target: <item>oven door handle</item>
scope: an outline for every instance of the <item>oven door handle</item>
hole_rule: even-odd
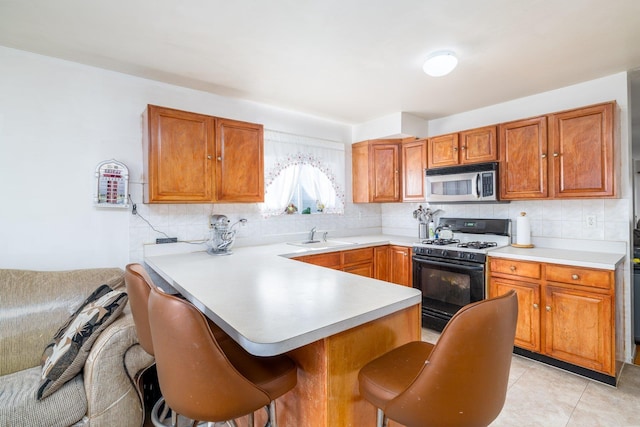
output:
[[[413,256],[413,261],[418,263],[425,264],[429,264],[436,265],[444,267],[450,267],[453,265],[463,267],[468,270],[484,270],[484,264],[472,263],[463,262],[455,260],[450,260],[445,262],[432,259],[431,258],[427,259],[417,256]]]

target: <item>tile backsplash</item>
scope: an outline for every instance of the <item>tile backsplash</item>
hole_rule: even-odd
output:
[[[590,199],[582,200],[515,201],[510,203],[429,205],[432,210],[439,209],[443,211],[437,217],[508,218],[512,220],[514,242],[516,232],[515,221],[521,212],[526,212],[531,222],[532,237],[543,237],[569,239],[604,240],[627,241],[630,233],[630,227],[628,215],[630,208],[628,199]],[[382,228],[390,234],[404,234],[403,230],[414,230],[417,234],[417,223],[410,213],[421,204],[382,204]],[[595,224],[590,227],[587,223],[587,216],[595,216]]]
[[[179,241],[203,241],[209,238],[209,215],[214,214],[225,214],[232,224],[242,218],[248,219],[246,225],[237,227],[236,245],[261,244],[304,238],[312,227],[316,227],[319,233],[327,231],[330,236],[343,236],[374,232],[378,234],[382,232],[381,204],[360,204],[346,203],[344,214],[283,215],[272,217],[264,217],[257,203],[239,204],[142,204],[142,184],[132,183],[130,187],[131,196],[139,214],[131,217],[129,229],[130,243],[130,262],[143,262],[143,244],[155,243],[155,238],[164,237],[163,232],[172,237],[177,237]],[[410,217],[409,205],[404,205]]]
[[[418,224],[411,214],[420,205],[443,210],[437,217],[511,218],[513,226],[513,241],[516,233],[515,221],[520,212],[526,212],[531,221],[532,237],[588,240],[599,241],[628,241],[631,230],[628,215],[630,208],[628,199],[551,200],[545,201],[519,201],[510,203],[429,205],[425,203],[355,204],[347,202],[344,214],[285,215],[265,218],[260,212],[258,204],[142,204],[142,185],[134,182],[130,187],[132,198],[139,214],[130,219],[130,262],[141,262],[143,258],[143,245],[155,242],[156,237],[164,237],[159,231],[183,241],[205,241],[209,234],[209,215],[214,214],[225,214],[233,223],[242,218],[248,219],[246,226],[238,227],[237,245],[272,243],[301,238],[314,226],[320,232],[328,231],[330,236],[344,236],[375,232],[393,235],[418,236]],[[590,228],[587,223],[587,216],[595,217],[595,224]],[[146,218],[156,231],[141,218]]]

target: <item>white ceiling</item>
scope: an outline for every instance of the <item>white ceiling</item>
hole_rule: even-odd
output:
[[[0,0],[0,45],[16,48],[232,97],[237,97],[351,124],[361,123],[397,112],[408,112],[428,119],[446,116],[640,67],[640,0],[219,0]],[[459,54],[459,66],[451,75],[439,78],[428,77],[420,69],[429,52],[448,48]]]

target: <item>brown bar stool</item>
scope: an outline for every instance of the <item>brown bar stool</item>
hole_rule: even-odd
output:
[[[137,263],[127,264],[125,271],[125,283],[136,330],[141,347],[150,355],[154,356],[154,352],[149,322],[148,311],[148,302],[150,290],[155,287],[152,280],[143,266]],[[172,411],[170,414],[170,409],[165,403],[162,396],[154,405],[151,411],[152,422],[155,427],[165,426],[169,415],[171,418],[171,425],[177,425],[177,420],[178,414]]]
[[[517,321],[518,303],[516,292],[512,290],[504,295],[465,306],[450,320],[435,345],[424,342],[411,342],[392,350],[367,364],[359,372],[360,394],[378,409],[377,426],[386,426],[389,418],[408,427],[444,427],[487,426],[500,414],[505,401]]]
[[[258,357],[249,354],[208,319],[188,301],[166,294],[157,288],[152,288],[149,298],[149,317],[159,383],[166,401],[172,409],[193,420],[212,422],[226,422],[235,425],[233,419],[249,414],[249,425],[253,427],[253,413],[262,407],[268,407],[270,427],[276,427],[275,400],[293,388],[297,382],[297,368],[294,362],[286,356]]]

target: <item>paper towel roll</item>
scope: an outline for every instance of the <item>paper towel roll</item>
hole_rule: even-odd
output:
[[[519,245],[531,245],[531,230],[530,221],[525,212],[521,212],[519,217],[517,217],[516,224],[516,243]]]

